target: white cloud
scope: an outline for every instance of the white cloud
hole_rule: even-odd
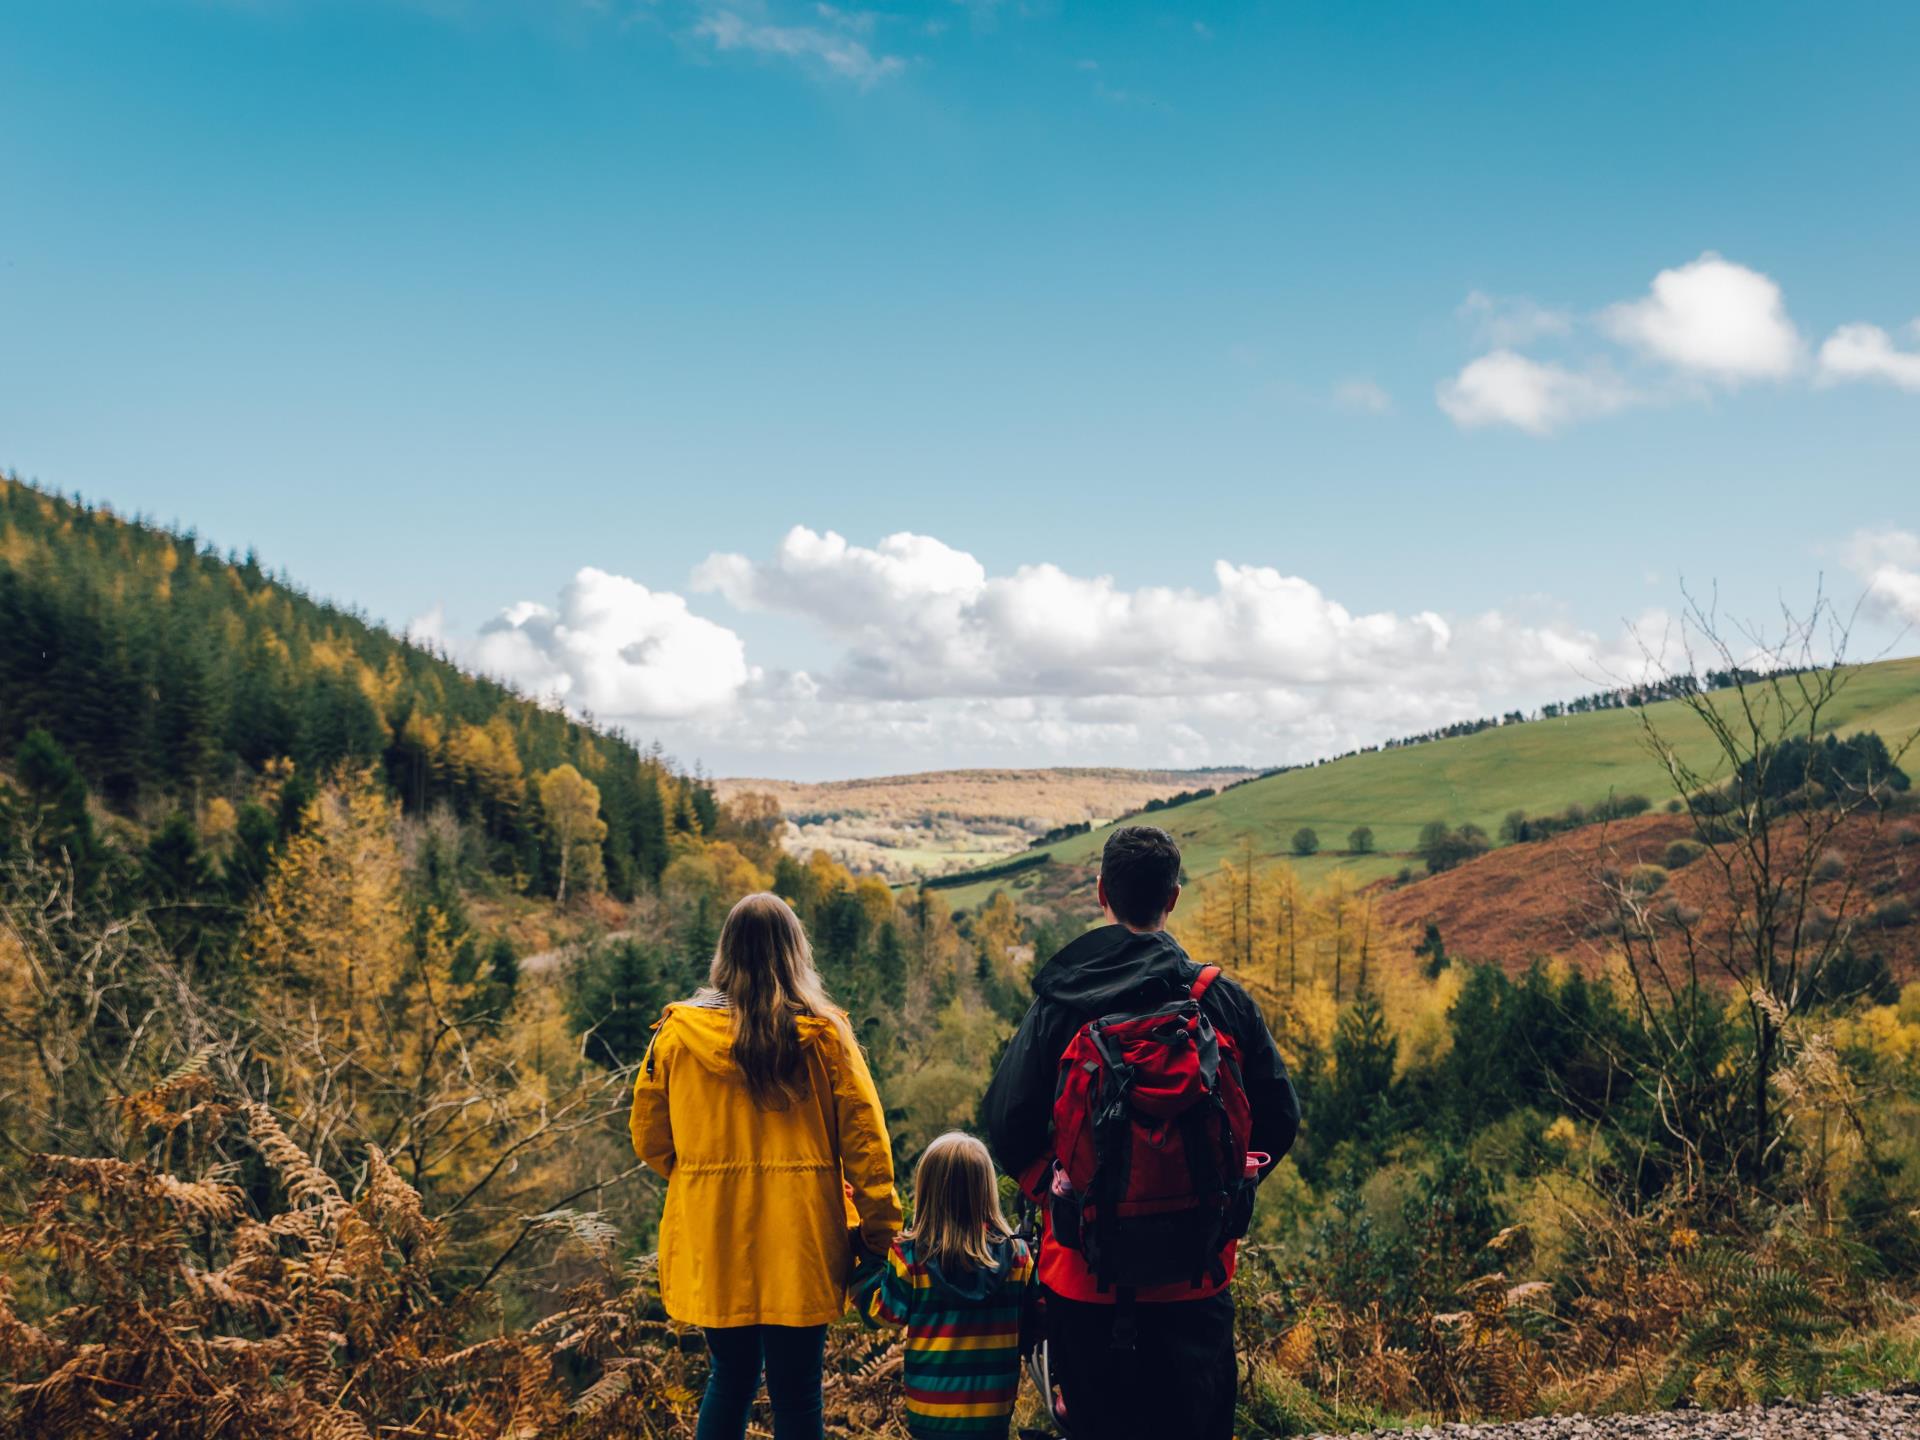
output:
[[[1867,604],[1874,611],[1906,624],[1920,625],[1920,535],[1904,531],[1890,530],[1881,532],[1861,531],[1855,535],[1845,551],[1849,568],[1865,582]]]
[[[1818,356],[1819,379],[1826,384],[1866,380],[1882,381],[1907,391],[1920,392],[1920,351],[1901,351],[1885,329],[1866,323],[1853,323],[1840,326],[1821,346]],[[1920,320],[1911,328],[1920,335]]]
[[[1541,436],[1569,423],[1613,413],[1634,402],[1635,395],[1605,369],[1583,374],[1550,362],[1536,361],[1509,349],[1499,349],[1469,362],[1456,377],[1437,386],[1438,405],[1462,428],[1509,425]]]
[[[664,739],[679,753],[736,770],[850,774],[965,764],[1200,764],[1298,762],[1461,719],[1524,707],[1641,672],[1640,652],[1625,630],[1609,640],[1568,624],[1544,603],[1457,617],[1422,609],[1353,611],[1307,579],[1274,566],[1220,559],[1202,585],[1129,585],[1041,561],[994,574],[974,555],[931,536],[900,533],[859,545],[838,534],[795,527],[764,557],[718,552],[695,569],[692,587],[742,611],[777,615],[780,650],[750,653],[736,629],[692,613],[685,599],[597,569],[582,569],[552,606],[525,601],[501,613],[465,649],[466,659],[536,695]]]
[[[835,28],[777,24],[748,20],[726,9],[703,17],[693,28],[694,35],[708,41],[720,52],[741,51],[795,62],[865,87],[902,72],[906,62],[898,56],[878,54],[850,32],[861,28],[855,15],[821,6],[821,12]]]
[[[772,610],[810,622],[840,647],[838,662],[825,675],[804,677],[815,702],[833,713],[841,733],[876,724],[894,738],[932,714],[977,732],[1069,734],[1131,728],[1138,741],[1180,720],[1221,754],[1297,753],[1308,736],[1320,747],[1474,712],[1485,696],[1541,687],[1549,695],[1631,661],[1628,650],[1558,624],[1525,624],[1494,612],[1456,623],[1430,611],[1355,614],[1305,579],[1262,565],[1218,561],[1209,588],[1123,587],[1110,576],[1077,576],[1052,563],[1031,564],[994,576],[974,557],[930,537],[896,533],[869,547],[796,526],[765,561],[718,553],[697,569],[693,583],[746,609]]]
[[[1340,382],[1334,389],[1334,400],[1339,407],[1352,413],[1378,415],[1390,413],[1393,408],[1392,396],[1381,386],[1369,378],[1357,377]]]
[[[1525,296],[1496,296],[1474,289],[1455,311],[1458,317],[1472,326],[1477,339],[1483,344],[1503,348],[1525,345],[1543,338],[1571,334],[1574,316],[1568,311],[1546,307]]]
[[[1613,306],[1600,315],[1601,327],[1615,339],[1680,370],[1732,385],[1748,380],[1786,378],[1799,366],[1802,344],[1785,308],[1779,286],[1768,276],[1707,251],[1690,263],[1658,273],[1646,298]]]
[[[738,554],[715,553],[695,569],[691,584],[696,591],[718,592],[738,608],[801,613],[841,631],[857,631],[867,626],[888,627],[896,620],[895,606],[903,605],[934,622],[953,615],[986,586],[986,571],[978,560],[935,539],[904,532],[883,538],[876,549],[854,546],[832,530],[822,535],[800,525],[787,532],[770,563],[757,564]]]
[[[652,590],[630,579],[589,567],[581,569],[560,595],[558,610],[528,600],[518,603],[481,628],[472,659],[483,670],[512,681],[536,696],[556,698],[572,709],[611,719],[682,719],[728,705],[752,679],[742,641],[732,630],[691,613],[682,596]]]

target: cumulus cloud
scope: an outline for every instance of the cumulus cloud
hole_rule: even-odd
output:
[[[865,545],[797,526],[763,559],[716,553],[697,569],[693,584],[741,607],[805,620],[831,643],[835,659],[819,673],[762,676],[712,734],[723,744],[769,742],[796,753],[832,744],[864,755],[919,757],[923,763],[988,762],[1198,763],[1305,759],[1463,717],[1537,702],[1612,675],[1641,674],[1644,658],[1624,631],[1610,642],[1560,622],[1489,613],[1453,620],[1431,611],[1355,613],[1305,579],[1266,565],[1219,560],[1206,587],[1130,586],[1039,562],[994,575],[973,556],[931,537],[902,533]]]
[[[696,591],[718,592],[739,609],[798,613],[850,634],[872,627],[883,631],[895,622],[899,605],[935,625],[951,617],[986,585],[986,569],[972,556],[930,537],[903,532],[885,537],[873,548],[852,545],[836,532],[819,533],[797,525],[786,534],[771,560],[760,564],[734,553],[713,553],[695,569],[691,584]]]
[[[1634,402],[1632,391],[1606,370],[1580,373],[1554,363],[1534,360],[1511,349],[1499,349],[1469,362],[1458,375],[1436,388],[1440,408],[1463,428],[1509,425],[1542,436],[1569,423],[1613,413]]]
[[[705,16],[693,27],[693,35],[712,44],[718,52],[742,52],[793,62],[864,87],[901,73],[906,62],[898,56],[875,53],[859,36],[871,27],[862,23],[865,17],[822,5],[819,11],[830,27],[778,24],[748,19],[724,9]]]
[[[728,768],[847,773],[966,764],[1201,764],[1298,762],[1467,717],[1521,708],[1645,670],[1639,647],[1625,629],[1607,639],[1569,624],[1543,604],[1453,617],[1430,610],[1353,610],[1305,578],[1268,564],[1222,558],[1196,585],[1130,585],[1042,561],[993,573],[977,556],[932,536],[899,532],[867,544],[797,525],[763,556],[716,552],[694,570],[692,589],[750,616],[779,616],[781,670],[727,625],[692,612],[686,599],[598,569],[582,569],[551,605],[524,601],[499,614],[463,649],[467,659],[537,695],[662,738],[678,751]]]
[[[694,588],[719,592],[737,606],[798,615],[818,625],[845,645],[844,662],[831,678],[836,691],[877,699],[976,697],[1188,696],[1217,689],[1292,683],[1329,684],[1440,659],[1452,634],[1439,615],[1352,614],[1308,581],[1265,566],[1217,562],[1211,590],[1154,586],[1126,589],[1107,576],[1077,576],[1047,562],[992,577],[976,558],[930,537],[901,533],[861,547],[836,534],[795,527],[764,562],[733,553],[712,555],[694,574]]]
[[[1707,251],[1690,263],[1659,272],[1645,298],[1612,306],[1601,315],[1602,328],[1615,339],[1675,368],[1729,385],[1749,380],[1786,378],[1798,366],[1802,348],[1800,336],[1787,314],[1779,285],[1766,275]]]
[[[1890,384],[1904,390],[1920,393],[1920,351],[1899,349],[1887,331],[1869,323],[1853,323],[1840,326],[1821,346],[1818,356],[1819,378],[1824,385],[1852,381],[1877,381]],[[1920,335],[1920,320],[1911,327],[1916,335]]]
[[[512,681],[536,696],[556,698],[572,709],[610,718],[646,720],[684,719],[730,704],[752,680],[741,639],[732,630],[693,614],[679,595],[651,590],[633,580],[589,567],[581,569],[560,595],[557,609],[527,600],[514,605],[481,628],[472,657],[482,669]]]
[[[1846,550],[1847,565],[1865,582],[1867,605],[1882,615],[1909,625],[1920,625],[1920,535],[1904,531],[1892,530],[1880,532],[1863,531],[1856,534]]]
[[[1730,388],[1757,379],[1783,380],[1803,372],[1804,346],[1776,282],[1759,272],[1708,250],[1691,262],[1659,272],[1645,297],[1608,306],[1584,322],[1522,297],[1499,297],[1475,290],[1456,312],[1491,349],[1436,388],[1440,408],[1463,427],[1510,425],[1542,436],[1574,421],[1615,413],[1639,402],[1701,398],[1707,391],[1702,381]],[[1844,327],[1826,347],[1834,353],[1834,378],[1878,377],[1905,384],[1907,356],[1894,351],[1884,335],[1867,327]],[[1612,341],[1655,369],[1627,385],[1592,343],[1594,338]],[[1579,368],[1523,354],[1517,347],[1548,340],[1572,343],[1594,357]]]

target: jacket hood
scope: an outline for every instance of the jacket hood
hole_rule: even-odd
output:
[[[987,1269],[978,1269],[971,1266],[957,1266],[951,1274],[930,1258],[926,1263],[926,1271],[937,1287],[962,1300],[978,1302],[999,1293],[1009,1281],[1015,1257],[1014,1244],[1010,1239],[1001,1239],[990,1244],[990,1251],[994,1257],[994,1265]]]
[[[666,1006],[655,1032],[664,1032],[670,1028],[677,1042],[705,1068],[716,1074],[726,1075],[737,1073],[731,1051],[733,1039],[733,1016],[729,1006],[676,1002]],[[795,1018],[802,1046],[814,1044],[833,1033],[833,1023],[825,1018],[803,1015]]]
[[[1033,980],[1034,993],[1077,1013],[1098,1014],[1122,1000],[1159,1002],[1175,1000],[1188,991],[1196,967],[1179,943],[1165,931],[1139,933],[1115,923],[1089,931],[1058,951]],[[1164,989],[1164,996],[1141,993]]]

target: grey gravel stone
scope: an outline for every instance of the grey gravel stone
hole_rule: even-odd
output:
[[[1903,1386],[1890,1391],[1826,1397],[1816,1402],[1782,1401],[1769,1406],[1720,1412],[1691,1409],[1639,1415],[1547,1417],[1500,1424],[1451,1424],[1413,1429],[1352,1432],[1382,1440],[1563,1440],[1920,1440],[1920,1386]],[[1309,1440],[1338,1440],[1333,1435],[1317,1435]]]

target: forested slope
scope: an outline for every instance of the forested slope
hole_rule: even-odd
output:
[[[609,889],[625,898],[659,877],[669,860],[668,835],[712,830],[717,812],[712,792],[625,736],[590,727],[394,635],[356,613],[314,598],[248,556],[222,555],[189,532],[177,533],[0,477],[0,755],[10,755],[33,729],[45,730],[69,753],[94,795],[114,814],[153,821],[175,810],[197,815],[212,800],[231,804],[276,763],[308,778],[340,768],[373,767],[409,814],[443,803],[482,826],[494,871],[520,874],[537,890],[558,891],[564,860],[544,810],[539,777],[569,765],[594,784],[605,829],[603,862]]]

